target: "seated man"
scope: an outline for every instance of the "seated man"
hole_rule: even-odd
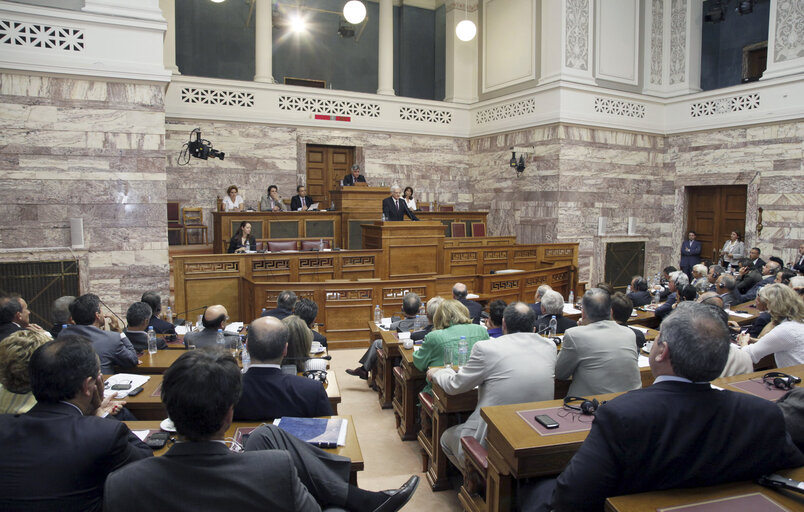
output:
[[[503,335],[503,317],[506,306],[505,301],[498,299],[489,303],[489,314],[486,323],[487,330],[490,338],[498,338]]]
[[[146,331],[152,315],[152,311],[149,305],[143,302],[134,302],[128,309],[126,315],[127,328],[123,331],[138,354],[148,350],[148,335]],[[157,349],[162,350],[168,348],[166,341],[163,337],[157,337]]]
[[[292,315],[295,304],[297,301],[297,295],[292,291],[284,290],[279,293],[277,300],[277,308],[264,311],[261,316],[271,316],[281,320],[288,316]]]
[[[174,325],[169,322],[162,320],[159,316],[161,312],[161,298],[159,294],[153,291],[143,293],[141,301],[146,303],[152,308],[152,317],[149,322],[148,327],[154,327],[155,334],[176,334]]]
[[[668,282],[668,288],[670,292],[665,302],[655,309],[654,314],[660,321],[672,311],[674,305],[678,300],[678,291],[689,284],[689,279],[683,271],[675,271],[670,274]]]
[[[723,301],[725,307],[730,307],[740,303],[738,295],[736,291],[736,281],[733,276],[724,273],[716,281],[716,291]]]
[[[632,291],[628,294],[628,298],[632,301],[633,307],[640,307],[651,303],[652,298],[648,290],[648,282],[643,276],[634,276],[631,282]]]
[[[761,273],[756,269],[753,266],[750,259],[746,258],[742,258],[739,262],[739,274],[737,277],[737,290],[742,295],[746,293],[757,283],[762,280]]]
[[[774,261],[768,261],[762,268],[762,280],[758,282],[748,290],[745,294],[741,294],[738,301],[740,303],[755,300],[758,292],[762,287],[775,282],[777,272],[780,270],[780,265]]]
[[[523,510],[547,510],[546,504],[559,511],[602,511],[607,497],[665,489],[714,485],[734,481],[749,481],[782,468],[802,466],[804,456],[795,446],[786,430],[783,414],[775,403],[749,394],[713,389],[708,383],[721,373],[729,352],[729,332],[722,320],[706,305],[691,303],[673,312],[662,325],[660,336],[653,344],[649,358],[651,370],[656,379],[651,387],[626,393],[600,406],[586,440],[557,479],[542,481],[525,493]]]
[[[306,187],[303,185],[298,185],[296,191],[297,189],[297,195],[295,195],[291,198],[290,209],[292,211],[307,211],[314,203],[312,199],[307,195],[306,191]]]
[[[54,340],[58,335],[64,325],[72,323],[69,311],[69,304],[75,300],[76,296],[62,296],[54,301],[52,307],[52,312],[54,319],[53,326],[50,331],[51,336]]]
[[[444,300],[441,296],[437,296],[428,300],[425,310],[428,324],[422,329],[411,334],[411,339],[415,341],[421,341],[425,338],[427,334],[431,332],[433,328],[433,320],[439,306]]]
[[[0,340],[17,331],[28,328],[33,328],[37,330],[43,330],[38,325],[29,323],[30,313],[27,302],[18,295],[0,297]]]
[[[327,347],[327,338],[314,329],[316,319],[318,311],[318,305],[313,301],[303,297],[296,302],[293,309],[293,313],[301,318],[307,325],[313,333],[313,342],[319,342],[323,347]]]
[[[0,415],[0,474],[0,511],[26,510],[101,511],[104,480],[110,472],[126,464],[152,455],[151,449],[137,438],[124,423],[95,416],[103,403],[104,385],[101,375],[99,358],[85,337],[62,334],[56,339],[36,349],[30,361],[31,388],[37,403],[28,413],[19,415]]]
[[[260,204],[260,211],[265,211],[269,212],[286,211],[287,209],[282,199],[279,195],[277,185],[270,185],[267,190],[267,194],[261,197]]]
[[[547,291],[551,291],[552,289],[549,285],[543,284],[538,287],[536,292],[534,296],[534,303],[529,305],[534,311],[534,312],[537,317],[542,314],[540,304],[542,298]]]
[[[629,328],[634,332],[636,345],[638,351],[643,347],[646,341],[645,335],[641,330],[628,326],[627,323],[631,318],[631,314],[633,310],[633,305],[629,297],[621,292],[617,292],[611,296],[611,309],[612,319],[618,324]]]
[[[90,340],[101,361],[101,369],[103,374],[113,374],[115,365],[122,368],[135,368],[139,363],[136,351],[127,337],[122,333],[102,330],[98,327],[104,324],[104,319],[100,310],[100,301],[97,295],[91,294],[84,294],[71,303],[69,309],[75,325],[70,325],[59,333],[58,339],[66,335],[80,335]]]
[[[553,290],[546,292],[542,298],[540,307],[541,309],[541,314],[536,320],[534,325],[537,333],[544,335],[548,334],[550,320],[555,316],[557,321],[557,326],[556,333],[560,334],[564,333],[569,329],[577,326],[577,321],[563,317],[564,300],[562,294]]]
[[[370,492],[348,484],[350,462],[347,458],[330,454],[301,441],[272,425],[264,425],[252,432],[242,454],[231,451],[223,441],[232,422],[233,409],[241,394],[241,375],[237,364],[230,354],[215,350],[184,353],[164,374],[162,399],[182,441],[173,445],[164,455],[146,460],[114,472],[106,482],[104,509],[123,512],[150,510],[229,510],[241,512],[262,511],[319,511],[320,507],[331,506],[358,511],[396,511],[403,507],[416,489],[419,477],[415,476],[395,491]],[[166,492],[166,481],[172,487]]]
[[[365,177],[361,175],[361,170],[359,164],[355,164],[351,166],[350,173],[345,176],[342,181],[344,186],[352,186],[358,183],[366,183]]]
[[[193,345],[197,348],[203,348],[216,346],[217,341],[217,333],[219,329],[223,330],[226,343],[228,337],[237,337],[238,333],[227,332],[225,328],[228,317],[228,313],[225,307],[221,305],[208,306],[202,317],[202,324],[204,328],[199,332],[188,332],[184,338],[184,343],[186,348]]]
[[[611,319],[611,296],[606,292],[597,288],[592,288],[585,293],[582,300],[582,325],[566,331],[556,365],[556,378],[566,380],[573,378],[567,394],[573,396],[584,396],[596,394],[633,390],[641,387],[641,379],[637,362],[638,356],[634,332],[628,328],[618,325]]]
[[[440,441],[446,455],[453,464],[460,468],[464,466],[464,455],[460,440],[464,436],[472,436],[484,446],[487,427],[480,414],[483,407],[554,399],[554,373],[557,355],[555,344],[533,332],[535,314],[525,302],[515,302],[505,308],[502,322],[504,335],[499,338],[479,341],[473,346],[469,360],[456,374],[452,368],[427,369],[427,380],[436,382],[450,395],[464,393],[479,386],[477,406],[466,422],[449,428],[442,435]]]
[[[452,289],[453,298],[465,306],[469,311],[473,324],[479,324],[480,313],[482,312],[483,306],[477,302],[467,299],[468,290],[465,284],[461,283],[456,283]]]
[[[260,421],[288,416],[296,417],[332,416],[332,409],[325,388],[321,382],[300,376],[283,373],[281,369],[281,362],[287,354],[289,333],[288,327],[280,320],[272,317],[262,317],[250,323],[246,345],[251,359],[251,365],[243,376],[243,388],[242,395],[234,410],[234,421]]]
[[[414,328],[416,317],[421,305],[420,297],[414,293],[407,293],[403,299],[402,308],[405,318],[390,325],[390,330],[400,332],[410,331]],[[363,380],[367,380],[369,371],[374,367],[377,357],[376,351],[382,348],[382,339],[380,337],[370,345],[368,349],[359,361],[362,365],[354,369],[346,369],[347,374],[357,376]]]

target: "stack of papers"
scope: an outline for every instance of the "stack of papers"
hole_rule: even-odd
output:
[[[563,307],[563,314],[566,315],[581,314],[582,312],[574,307],[574,305],[565,303]]]
[[[122,399],[128,396],[129,391],[144,385],[150,378],[150,376],[144,375],[119,373],[111,376],[107,379],[108,386],[104,391],[104,397],[114,396],[118,399]],[[126,390],[112,390],[111,387],[116,384],[125,383],[131,381],[131,387]]]

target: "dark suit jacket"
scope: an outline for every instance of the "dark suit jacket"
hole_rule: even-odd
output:
[[[152,316],[149,322],[148,327],[154,327],[154,331],[158,334],[174,334],[176,333],[174,325],[155,316]]]
[[[745,294],[755,285],[763,279],[759,271],[751,270],[745,274],[738,277],[737,280],[737,289],[740,294]]]
[[[677,292],[672,292],[667,298],[666,302],[657,307],[654,314],[659,320],[661,320],[668,315],[673,311],[672,305],[676,303],[677,297]]]
[[[645,334],[641,331],[632,327],[626,325],[626,327],[629,327],[634,333],[636,337],[636,342],[637,348],[638,350],[642,348],[646,342]]]
[[[702,247],[700,242],[694,239],[691,243],[689,240],[685,240],[682,244],[680,251],[681,256],[680,263],[680,268],[688,273],[692,266],[701,262],[701,258],[700,256]]]
[[[343,185],[346,186],[353,186],[355,183],[354,179],[351,173],[348,173],[343,179]],[[357,182],[360,182],[365,183],[366,181],[365,176],[361,175],[357,177]]]
[[[242,243],[242,238],[239,236],[233,236],[230,240],[229,246],[226,253],[233,253],[242,247],[246,247],[246,250],[256,250],[256,239],[250,235],[247,240],[248,247]]]
[[[428,333],[432,331],[433,327],[433,325],[432,324],[428,324],[425,328],[419,331],[413,332],[411,335],[411,339],[415,341],[423,340]]]
[[[643,389],[629,392],[610,401],[598,409],[590,433],[578,451],[558,478],[552,505],[559,511],[602,511],[606,497],[664,489],[714,485],[730,481],[751,480],[781,468],[804,465],[804,455],[795,447],[786,431],[782,412],[773,402],[746,394],[712,389],[709,384],[697,384],[664,381]]]
[[[215,346],[217,342],[217,328],[205,328],[198,332],[193,332],[185,334],[184,341],[185,347],[188,347],[190,343],[194,345],[198,348],[202,348]],[[238,336],[238,334],[224,331],[224,335],[225,339],[234,336]]]
[[[757,260],[753,261],[754,268],[761,273],[764,266],[765,266],[766,262],[760,257],[761,258],[757,258]]]
[[[531,308],[535,313],[537,317],[542,315],[541,308],[541,303],[539,302],[535,302],[537,303],[533,303],[529,304]]]
[[[277,308],[263,312],[261,316],[271,316],[281,320],[294,313],[290,310],[282,308]]]
[[[296,211],[302,207],[302,199],[299,195],[295,195],[291,198],[290,209],[292,211]],[[314,201],[308,196],[304,196],[304,203],[308,208],[312,205]]]
[[[279,368],[252,367],[243,376],[243,393],[234,410],[234,421],[259,421],[279,418],[284,416],[299,417],[312,417],[333,415],[332,410],[326,391],[321,382],[303,377],[285,374]]]
[[[133,464],[111,474],[106,482],[104,509],[108,511],[123,512],[192,510],[197,511],[222,511],[227,510],[247,512],[260,511],[319,511],[319,507],[299,479],[290,454],[282,450],[266,450],[237,453],[231,451],[224,444],[214,441],[176,443],[163,455]],[[173,489],[168,490],[164,487],[168,481]]]
[[[323,347],[327,347],[327,339],[325,336],[314,330],[313,331],[313,341],[316,341],[320,343]]]
[[[405,202],[401,197],[398,201],[399,209],[396,208],[393,197],[384,198],[382,205],[385,218],[390,221],[403,221],[406,214],[411,220],[417,221],[419,220],[414,213],[410,211]]]
[[[120,333],[102,330],[92,325],[68,325],[67,329],[62,329],[58,337],[69,335],[80,335],[89,339],[92,343],[95,350],[100,358],[102,373],[107,374],[115,374],[115,366],[122,368],[135,368],[138,364],[138,359],[136,351],[126,336],[121,338]]]
[[[4,339],[8,336],[22,329],[16,324],[12,322],[0,324],[0,340]]]
[[[557,322],[557,334],[565,333],[567,329],[577,326],[577,322],[569,318],[566,318],[561,315],[555,315]],[[537,333],[547,334],[549,323],[553,315],[549,315],[545,314],[538,317],[534,325]]]
[[[458,300],[469,310],[470,316],[475,324],[479,324],[480,315],[483,310],[483,306],[476,302],[465,298]]]
[[[755,300],[759,289],[767,285],[775,282],[775,274],[771,275],[767,276],[753,286],[744,294],[740,294],[737,301],[739,303]]]
[[[0,475],[0,510],[7,511],[21,510],[30,511],[76,511],[101,510],[104,480],[110,472],[126,464],[152,455],[151,449],[137,438],[126,425],[113,419],[82,415],[80,411],[70,404],[38,402],[28,413],[20,415],[0,415]]]
[[[771,320],[771,316],[769,312],[763,311],[757,316],[751,325],[747,330],[750,336],[756,338],[762,331],[765,327]]]
[[[797,256],[796,260],[794,260],[792,269],[800,273],[804,273],[804,257],[801,256]]]
[[[647,291],[636,291],[628,294],[628,298],[632,301],[634,308],[646,305],[651,303],[652,299],[651,294]]]
[[[136,331],[125,331],[126,336],[138,354],[148,350],[148,336],[146,332]],[[161,337],[157,337],[157,349],[162,350],[167,349],[168,347],[165,339]]]

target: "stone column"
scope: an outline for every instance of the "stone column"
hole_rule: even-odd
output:
[[[254,81],[258,82],[271,83],[275,83],[272,73],[272,9],[270,0],[256,0],[255,19],[255,72]]]
[[[799,29],[804,23],[804,6],[800,0],[771,0],[770,7],[768,41],[767,64],[762,80],[795,74],[804,72],[804,34]]]
[[[393,86],[393,4],[392,0],[380,0],[379,17],[379,38],[378,87],[377,94],[390,95],[396,95]]]
[[[85,0],[84,6],[81,11],[112,16],[118,16],[127,17],[157,21],[164,21],[160,8],[159,0],[138,0],[136,3],[129,0]]]
[[[159,5],[163,16],[167,22],[167,28],[165,33],[163,46],[164,58],[164,64],[166,69],[174,74],[181,74],[176,63],[176,43],[175,38],[176,34],[175,19],[175,0],[159,0]]]
[[[464,42],[457,38],[455,31],[456,25],[465,19],[471,20],[478,26],[477,4],[469,0],[464,0],[472,10],[467,13],[467,9],[456,2],[446,3],[445,64],[445,96],[444,101],[469,104],[478,101],[478,47],[479,33],[470,41]]]
[[[541,64],[539,85],[561,80],[589,84],[595,84],[593,69],[594,4],[592,0],[543,0],[541,7]]]
[[[702,16],[701,2],[697,0],[648,0],[645,5],[645,24],[643,74],[643,92],[654,96],[669,97],[700,92],[700,79]]]

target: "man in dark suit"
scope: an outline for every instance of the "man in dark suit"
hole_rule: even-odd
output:
[[[161,299],[160,295],[153,291],[143,293],[141,301],[146,303],[151,307],[153,316],[149,322],[148,326],[153,327],[156,334],[176,334],[174,325],[158,317],[161,312]]]
[[[246,343],[252,364],[243,376],[243,390],[242,395],[234,410],[234,421],[260,421],[288,416],[296,417],[332,416],[332,408],[322,382],[295,375],[289,375],[281,371],[281,361],[287,354],[288,328],[282,321],[272,317],[261,317],[250,324]]]
[[[634,307],[640,307],[651,303],[652,299],[651,295],[648,291],[648,281],[642,276],[634,276],[631,283],[632,291],[627,296],[631,301]]]
[[[562,295],[554,290],[550,290],[544,294],[540,302],[541,314],[536,320],[534,325],[536,332],[546,336],[549,328],[549,323],[553,316],[556,316],[557,326],[556,333],[561,334],[566,332],[566,330],[577,326],[577,321],[563,317],[564,300]]]
[[[245,453],[235,453],[222,442],[232,422],[233,410],[241,394],[241,373],[231,354],[215,350],[205,351],[195,350],[184,354],[164,373],[162,398],[168,413],[184,442],[174,444],[163,456],[141,461],[111,474],[106,483],[103,508],[120,512],[150,510],[235,510],[243,512],[272,510],[281,511],[318,511],[323,506],[341,507],[350,510],[396,511],[408,501],[418,484],[418,477],[414,476],[402,487],[392,491],[370,492],[348,484],[350,459],[330,454],[297,439],[273,425],[264,425],[252,432],[245,444]],[[165,491],[164,482],[170,482],[170,492]]]
[[[781,270],[781,266],[775,261],[768,261],[762,268],[762,280],[758,282],[753,286],[744,294],[740,294],[737,302],[740,303],[750,301],[755,299],[760,288],[775,282],[777,272]]]
[[[38,348],[30,358],[31,389],[38,403],[27,413],[20,415],[0,415],[0,474],[0,511],[26,510],[101,511],[104,480],[110,472],[128,463],[151,456],[152,450],[137,438],[124,423],[95,415],[103,403],[104,385],[101,377],[99,359],[88,340],[80,336],[65,335]]]
[[[660,321],[672,312],[673,306],[678,300],[678,293],[683,287],[689,284],[689,280],[687,276],[683,271],[679,270],[670,274],[670,278],[668,282],[668,287],[670,291],[666,301],[654,310],[654,314]]]
[[[804,274],[804,243],[800,243],[798,251],[797,259],[792,262],[791,268],[796,271],[800,274]]]
[[[746,293],[757,283],[762,280],[761,272],[754,268],[750,259],[746,258],[741,258],[739,261],[739,274],[737,277],[737,290],[741,295]]]
[[[315,302],[306,298],[300,298],[295,304],[293,308],[293,314],[297,315],[306,323],[313,333],[313,342],[319,342],[323,347],[327,347],[327,338],[317,331],[313,329],[319,308]]]
[[[729,307],[734,306],[740,303],[740,297],[736,289],[736,280],[731,274],[722,274],[716,282],[716,291],[723,301],[724,307],[728,306]]]
[[[25,300],[18,296],[7,296],[5,297],[0,297],[0,340],[1,340],[13,333],[22,329],[29,325],[29,317],[30,313]]]
[[[479,324],[480,314],[483,310],[483,306],[477,302],[467,299],[468,290],[465,284],[461,283],[456,283],[452,289],[453,298],[463,304],[469,310],[470,316],[474,324]]]
[[[700,256],[702,248],[701,243],[696,240],[696,234],[693,230],[688,233],[688,240],[682,244],[681,249],[680,269],[687,275],[689,280],[692,280],[691,271],[693,266],[701,262],[701,258]]]
[[[277,298],[277,308],[270,310],[264,311],[261,316],[272,316],[281,320],[293,314],[293,309],[297,300],[296,294],[293,291],[285,290],[280,292]]]
[[[618,324],[629,328],[634,332],[637,349],[640,350],[644,345],[646,341],[644,333],[640,330],[626,324],[631,318],[634,306],[629,297],[625,294],[621,292],[616,292],[611,297],[611,309],[612,319]]]
[[[406,214],[411,220],[415,221],[419,220],[415,214],[411,211],[409,209],[404,199],[401,199],[401,187],[394,185],[391,188],[391,196],[383,200],[382,206],[385,219],[389,221],[403,221]]]
[[[715,485],[732,481],[751,480],[779,469],[804,465],[804,455],[796,448],[787,432],[781,410],[771,401],[747,394],[713,389],[708,383],[724,369],[729,353],[729,330],[713,306],[690,303],[669,316],[662,325],[661,333],[651,348],[649,359],[655,382],[650,387],[626,393],[605,403],[597,410],[589,435],[556,481],[541,481],[526,493],[524,510],[545,510],[547,504],[559,511],[602,511],[606,497],[666,489]]]
[[[142,353],[148,349],[148,335],[146,331],[152,312],[150,306],[143,302],[134,302],[127,310],[126,317],[127,327],[124,332],[137,353]],[[157,349],[163,350],[168,348],[166,341],[163,337],[157,337]]]
[[[93,347],[100,358],[102,373],[107,374],[113,374],[115,365],[122,368],[135,368],[138,364],[138,359],[136,351],[127,337],[121,333],[103,330],[97,327],[104,324],[104,319],[100,310],[100,301],[97,295],[91,294],[86,294],[79,297],[70,304],[69,310],[75,325],[70,325],[59,333],[58,340],[67,335],[77,335],[84,336],[92,342]]]
[[[306,187],[303,185],[297,185],[297,195],[295,195],[291,198],[290,209],[292,211],[307,211],[312,204],[313,204],[313,200],[307,195],[306,191]]]
[[[534,297],[534,303],[530,304],[530,306],[533,310],[537,317],[542,314],[541,309],[540,303],[542,298],[546,292],[553,289],[547,284],[543,284],[538,287]]]
[[[204,328],[199,332],[188,332],[184,338],[184,344],[187,349],[191,344],[196,348],[203,348],[212,347],[217,344],[217,335],[219,329],[223,331],[224,337],[224,344],[230,344],[234,339],[238,337],[238,333],[229,332],[225,330],[228,313],[224,306],[220,305],[213,305],[206,308],[202,317],[202,324]]]
[[[360,166],[357,164],[353,164],[350,170],[350,174],[347,174],[343,179],[343,186],[352,186],[356,183],[366,183],[365,177],[360,174]]]
[[[752,247],[749,252],[749,258],[753,264],[754,268],[761,272],[766,262],[760,257],[761,251],[758,247]]]

